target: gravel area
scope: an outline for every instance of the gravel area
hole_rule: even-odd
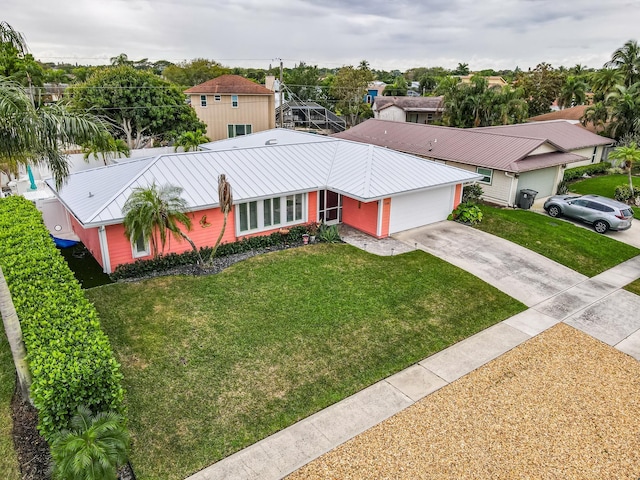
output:
[[[456,479],[462,478],[601,479],[639,479],[640,473],[640,362],[564,324],[559,324],[481,368],[427,397],[414,405],[331,451],[289,476],[289,480],[314,479]]]

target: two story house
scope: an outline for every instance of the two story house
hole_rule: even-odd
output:
[[[236,75],[223,75],[188,89],[184,92],[190,96],[191,104],[200,120],[207,125],[207,136],[213,141],[244,135],[275,128],[275,103],[274,92],[243,77]]]

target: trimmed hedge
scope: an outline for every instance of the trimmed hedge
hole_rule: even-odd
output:
[[[54,244],[44,224],[40,213],[31,202],[19,195],[0,200],[0,260],[21,324],[32,377],[31,397],[38,411],[40,432],[50,444],[57,432],[67,427],[79,405],[84,405],[95,411],[115,411],[123,414],[123,389],[121,385],[122,376],[119,365],[115,359],[107,336],[102,330],[95,309],[84,296],[80,286]]]
[[[607,172],[611,167],[611,162],[601,162],[585,166],[577,167],[565,170],[563,181],[569,181],[579,179],[585,174],[590,175],[607,173]]]
[[[119,265],[110,276],[114,281],[145,276],[155,272],[162,272],[177,267],[197,264],[197,257],[193,249],[179,254],[173,253],[159,256],[155,258],[137,260],[132,263]],[[248,237],[236,242],[221,244],[216,252],[215,258],[228,256],[253,250],[279,246],[294,243],[301,242],[303,235],[317,224],[308,225],[300,225],[288,228],[289,233],[284,234],[279,232],[275,232],[269,235]],[[205,261],[211,256],[212,247],[205,247],[200,249],[201,256]]]

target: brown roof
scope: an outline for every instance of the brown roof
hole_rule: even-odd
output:
[[[392,106],[396,106],[406,111],[432,111],[430,112],[442,111],[443,107],[443,96],[429,97],[389,96],[377,96],[374,100],[374,106],[379,111]]]
[[[334,135],[339,138],[382,146],[396,150],[433,159],[497,169],[509,172],[520,172],[584,160],[584,157],[563,151],[561,147],[554,145],[561,151],[537,155],[529,155],[536,149],[546,143],[554,144],[546,139],[489,131],[485,129],[468,129],[370,119],[348,130]],[[581,132],[586,132],[578,127],[572,127]]]
[[[553,120],[567,120],[580,121],[585,111],[589,107],[586,105],[579,105],[572,107],[563,109],[544,114],[531,117],[526,121],[529,122],[548,121]]]
[[[523,136],[546,139],[566,150],[571,150],[602,145],[608,145],[614,143],[612,139],[598,135],[564,120],[555,120],[557,121],[538,122],[510,125],[478,128],[477,130],[516,136]]]
[[[233,94],[256,95],[273,95],[274,92],[243,77],[238,75],[222,75],[185,90],[186,94]]]

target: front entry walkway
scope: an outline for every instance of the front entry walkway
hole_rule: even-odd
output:
[[[573,276],[555,264],[547,273],[548,259],[528,256],[518,263],[516,249],[503,244],[491,257],[501,263],[500,271],[510,267],[518,269],[518,275],[509,274],[511,278],[532,278],[538,275],[546,277],[545,282],[537,282],[533,294],[524,296],[531,304],[531,308],[458,343],[307,418],[191,476],[188,480],[239,479],[280,479],[348,440],[412,405],[419,400],[491,361],[556,324],[564,322],[640,360],[640,296],[619,289],[640,277],[640,255],[590,279],[583,276]],[[464,265],[479,270],[486,277],[496,281],[498,288],[508,288],[485,263],[489,261],[477,237],[468,238],[463,231],[454,230],[462,236],[451,237],[447,242],[449,251],[459,251],[465,260]],[[476,262],[472,261],[474,250],[480,259]],[[529,265],[532,271],[524,272],[524,265]],[[421,228],[421,242],[427,238]],[[410,235],[408,249],[413,250]],[[429,232],[434,235],[437,228]]]

